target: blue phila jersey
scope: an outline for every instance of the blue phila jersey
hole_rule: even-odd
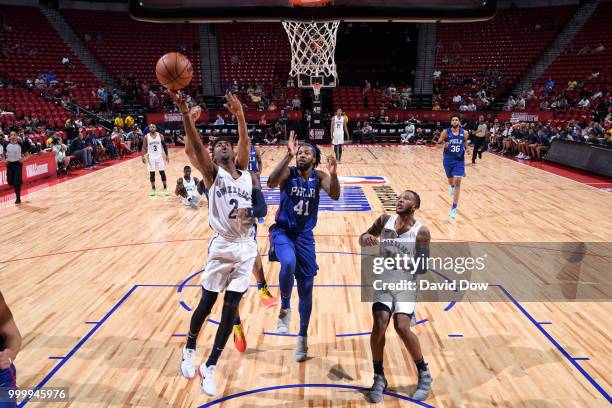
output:
[[[288,232],[296,233],[310,231],[316,226],[317,221],[320,196],[320,184],[316,170],[313,169],[312,173],[308,179],[304,180],[300,175],[296,167],[289,167],[290,175],[285,185],[281,190],[280,195],[280,203],[276,215],[276,224]]]
[[[255,146],[251,144],[250,148],[250,152],[248,166],[248,171],[256,173],[260,172],[259,171],[256,157],[256,153]]]
[[[459,128],[459,134],[453,134],[452,128],[447,128],[447,135],[446,146],[444,150],[444,158],[446,159],[463,160],[464,158],[465,149],[464,128]]]

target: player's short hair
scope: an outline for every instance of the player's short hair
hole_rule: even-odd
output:
[[[189,165],[185,165],[187,166],[184,166],[184,171],[187,170],[191,170],[191,167]]]
[[[416,207],[417,209],[421,207],[420,206],[421,200],[419,194],[412,190],[406,190],[403,192],[408,192],[412,194],[414,196],[416,204]]]
[[[229,137],[221,136],[223,137],[219,137],[214,140],[212,146],[213,153],[216,146],[219,142],[225,142],[229,143],[232,148],[233,146],[233,144],[230,138]]]
[[[315,158],[314,168],[315,167],[316,167],[320,164],[321,160],[321,152],[317,145],[310,143],[303,143],[305,144],[301,144],[298,148],[298,150],[304,146],[309,146],[312,150],[314,154]]]
[[[452,119],[456,117],[457,118],[458,118],[460,122],[461,120],[461,116],[459,114],[455,113],[450,115],[450,119],[452,122]]]

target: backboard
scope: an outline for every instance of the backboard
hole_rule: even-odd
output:
[[[496,10],[496,0],[324,0],[324,5],[314,6],[294,5],[299,3],[306,4],[309,0],[129,0],[129,10],[132,17],[138,20],[160,22],[198,22],[269,21],[293,20],[298,21],[324,21],[337,20],[350,22],[354,21],[375,22],[436,22],[477,21],[491,18]]]

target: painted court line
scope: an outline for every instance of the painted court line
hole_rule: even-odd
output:
[[[170,288],[177,287],[180,285],[166,284],[148,284],[138,285],[133,286],[79,342],[65,355],[37,385],[34,389],[39,389],[45,386],[52,378],[80,349],[104,324],[125,302],[139,287],[163,287]],[[585,357],[573,358],[557,341],[551,334],[546,331],[502,285],[491,285],[500,289],[506,296],[518,309],[558,350],[590,383],[609,403],[612,403],[612,398],[603,388],[577,361],[584,361]],[[220,403],[226,400],[236,398],[240,396],[272,390],[286,388],[297,388],[310,386],[307,384],[299,384],[295,385],[271,387],[263,389],[247,391],[207,403],[204,407],[212,406]],[[326,384],[313,385],[314,386],[333,388],[343,387],[353,389],[368,390],[362,387],[330,385]],[[411,401],[409,398],[398,394],[387,393],[387,394],[407,401]],[[26,397],[18,406],[20,408],[24,407],[31,399]],[[277,333],[272,333],[268,332],[269,335],[280,335]],[[430,407],[430,405],[424,404],[420,405]],[[287,335],[293,337],[298,335]],[[210,318],[209,321],[213,322]]]

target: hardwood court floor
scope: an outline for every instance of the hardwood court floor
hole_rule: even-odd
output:
[[[3,293],[24,336],[23,349],[17,361],[19,386],[69,387],[70,403],[29,402],[26,406],[75,407],[198,407],[215,400],[202,395],[197,380],[187,381],[178,375],[178,362],[191,314],[182,306],[194,307],[199,297],[198,276],[194,276],[179,293],[179,285],[202,268],[210,235],[206,209],[195,211],[178,204],[176,198],[150,198],[147,171],[137,158],[26,196],[21,208],[8,203],[0,205],[2,246],[0,277]],[[421,303],[417,305],[418,335],[433,375],[433,392],[425,407],[609,407],[612,356],[610,336],[610,302],[513,302],[500,290],[504,303]],[[293,361],[294,338],[263,334],[275,331],[277,311],[261,308],[254,290],[249,290],[241,309],[248,338],[248,352],[239,354],[230,340],[217,368],[218,397],[246,394],[222,403],[222,407],[352,407],[368,405],[357,387],[370,387],[372,374],[368,334],[371,328],[370,304],[360,302],[358,237],[383,210],[371,186],[361,186],[373,211],[320,213],[316,234],[319,270],[309,337],[311,360],[301,365]],[[433,241],[536,242],[582,242],[611,241],[612,194],[486,153],[476,167],[468,167],[457,221],[448,220],[449,200],[439,149],[416,147],[347,147],[338,173],[343,176],[385,176],[396,193],[408,188],[418,191],[423,201],[417,217],[431,229]],[[397,397],[410,395],[416,382],[414,365],[391,326],[387,334],[385,369],[390,385],[384,407],[418,406]],[[168,171],[171,191],[187,160],[181,150],[173,150]],[[208,354],[217,325],[207,322],[199,338],[198,361]],[[273,147],[264,154],[264,175],[268,174],[286,150]],[[268,251],[267,232],[276,208],[272,207],[259,233],[260,252]],[[276,285],[279,266],[263,260],[268,283]],[[292,334],[298,329],[297,294],[294,290]],[[220,307],[214,308],[211,319],[218,320]]]

